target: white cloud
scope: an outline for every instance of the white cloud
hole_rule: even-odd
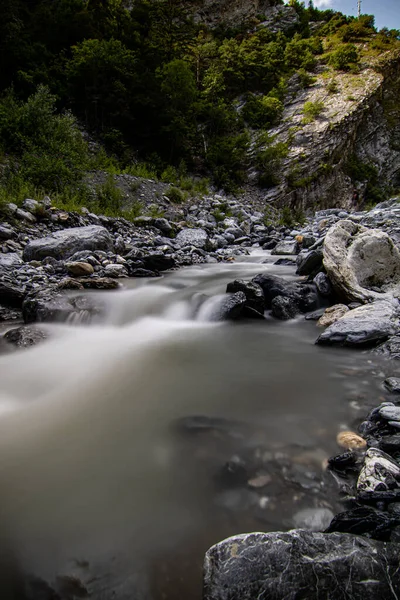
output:
[[[333,0],[314,0],[314,6],[318,8],[328,8],[332,6]]]

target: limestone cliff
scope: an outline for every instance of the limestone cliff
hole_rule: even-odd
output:
[[[296,76],[291,80],[282,121],[271,133],[275,143],[280,141],[288,144],[288,154],[281,165],[280,184],[266,192],[265,201],[301,208],[347,207],[351,205],[353,190],[357,187],[361,200],[367,185],[367,177],[362,177],[362,169],[375,172],[381,189],[398,189],[400,185],[400,51],[386,53],[377,59],[366,61],[358,73],[334,72],[324,65],[319,68],[313,84],[305,90],[296,85]],[[322,112],[308,123],[304,118],[304,106],[306,102],[322,103]],[[355,177],[349,170],[350,163],[359,165],[360,176]]]

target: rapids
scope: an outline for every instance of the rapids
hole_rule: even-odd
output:
[[[294,514],[301,508],[335,505],[336,487],[332,495],[323,467],[324,459],[339,451],[334,440],[340,428],[350,428],[380,395],[380,367],[361,353],[315,347],[316,326],[302,317],[286,323],[273,320],[218,323],[210,320],[228,282],[236,278],[248,279],[264,271],[295,278],[293,267],[272,266],[272,257],[257,252],[234,263],[205,265],[183,269],[158,280],[128,280],[126,290],[98,294],[105,307],[103,316],[90,324],[73,323],[46,325],[50,339],[32,349],[0,355],[0,551],[2,558],[0,598],[22,570],[52,581],[60,574],[78,577],[96,598],[122,600],[193,600],[201,598],[201,562],[206,547],[228,535],[249,530],[290,529]],[[229,460],[239,461],[257,448],[262,448],[271,464],[289,461],[280,479],[260,491],[229,483],[219,476]],[[198,415],[217,420],[221,427],[185,430],[184,419]],[[307,479],[307,468],[313,475],[309,489],[287,475],[291,464],[301,466],[300,476]]]

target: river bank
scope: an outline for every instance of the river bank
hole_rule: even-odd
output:
[[[325,239],[334,236],[330,248],[342,249],[336,237],[342,230],[357,238],[364,230],[349,232],[343,222],[385,230],[397,242],[399,216],[396,201],[368,213],[320,212],[298,229],[264,224],[262,213],[241,217],[230,216],[211,225],[205,207],[187,207],[186,221],[170,222],[172,236],[161,235],[154,219],[132,225],[117,219],[90,221],[94,217],[69,214],[56,222],[41,217],[28,225],[16,215],[1,226],[16,233],[2,243],[2,298],[4,309],[15,312],[15,321],[6,320],[0,367],[2,386],[1,452],[2,534],[7,557],[8,588],[24,587],[23,598],[115,597],[120,598],[201,598],[201,558],[209,546],[240,531],[286,531],[294,527],[323,532],[343,507],[343,483],[348,498],[361,472],[366,448],[349,455],[338,469],[326,469],[329,458],[339,453],[336,437],[340,431],[355,430],[369,412],[375,428],[360,432],[371,447],[381,447],[395,430],[396,415],[379,410],[396,405],[396,390],[385,387],[384,381],[400,375],[396,360],[387,361],[388,347],[395,355],[398,312],[390,310],[378,319],[362,312],[382,302],[379,296],[366,304],[345,295],[339,283],[329,280],[322,263]],[[348,277],[353,294],[379,294],[392,307],[397,293],[382,276],[370,284]],[[210,570],[212,551],[208,554],[207,597],[223,598],[225,558]],[[325,329],[314,321],[340,300],[344,315]],[[387,515],[391,502],[372,504],[373,515]],[[397,520],[383,520],[387,539],[396,534]],[[252,586],[242,578],[242,587],[229,583],[239,599]],[[341,254],[330,271],[341,273],[346,257]],[[313,544],[312,534],[304,534],[302,544]],[[40,578],[22,578],[21,571]],[[313,343],[324,334],[323,345]],[[382,400],[389,403],[373,412]],[[238,557],[248,545],[238,546]],[[260,569],[266,563],[260,552]]]

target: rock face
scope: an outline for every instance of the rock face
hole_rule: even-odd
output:
[[[349,311],[331,325],[321,334],[317,340],[317,344],[332,345],[358,346],[367,345],[374,345],[387,339],[396,332],[398,328],[399,308],[389,301],[381,301],[362,306]]]
[[[215,26],[222,23],[226,25],[235,25],[242,23],[258,16],[266,11],[276,3],[272,0],[185,0],[183,4],[184,8],[194,16],[195,21],[201,22],[211,27]]]
[[[84,250],[112,250],[113,246],[112,239],[108,231],[102,226],[91,225],[84,227],[76,227],[55,232],[52,236],[31,241],[25,248],[23,254],[24,261],[41,260],[48,256],[60,260],[66,259],[77,252]]]
[[[349,220],[342,220],[330,228],[325,238],[323,253],[324,257],[323,262],[327,273],[337,293],[346,300],[351,301],[366,302],[382,298],[384,294],[391,294],[397,297],[400,293],[400,252],[386,233],[375,229],[369,230]]]
[[[400,587],[400,573],[398,569],[398,545],[378,542],[346,534],[336,533],[326,534],[295,530],[287,533],[254,533],[235,536],[223,541],[209,549],[205,557],[204,600],[253,600],[257,598],[268,600],[296,599],[319,600],[373,600],[394,597],[392,592]]]

